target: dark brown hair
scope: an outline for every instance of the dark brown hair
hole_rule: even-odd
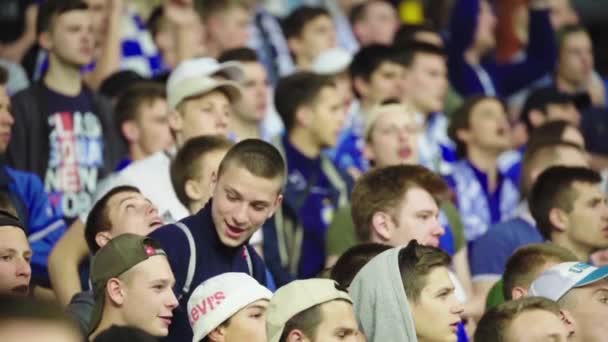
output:
[[[399,268],[405,292],[409,300],[416,303],[420,296],[421,292],[427,284],[427,277],[435,268],[442,267],[449,267],[451,260],[448,254],[437,248],[429,246],[420,245],[416,240],[411,240],[408,245],[399,252]]]

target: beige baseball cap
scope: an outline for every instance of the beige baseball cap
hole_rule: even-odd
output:
[[[185,79],[175,83],[172,87],[169,87],[167,93],[168,97],[168,101],[170,108],[174,109],[183,101],[189,98],[205,94],[215,90],[221,90],[225,92],[229,98],[230,103],[233,103],[241,98],[241,91],[239,85],[232,81],[224,81],[209,77],[196,77],[194,78]]]
[[[340,299],[345,300],[352,303],[352,300],[346,291],[339,289],[337,284],[334,280],[326,279],[308,279],[304,280],[296,280],[278,289],[273,296],[268,307],[266,326],[269,342],[278,342],[283,332],[286,323],[293,317],[299,313],[319,304],[325,303],[333,300]]]

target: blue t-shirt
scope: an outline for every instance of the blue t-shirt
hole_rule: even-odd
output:
[[[473,279],[481,280],[485,277],[489,280],[495,280],[501,276],[504,272],[506,264],[511,255],[519,248],[525,245],[536,243],[542,243],[544,240],[538,229],[527,221],[518,217],[492,226],[487,233],[477,240],[470,252],[471,271]]]
[[[44,101],[48,123],[49,155],[48,165],[44,177],[45,189],[49,196],[50,202],[60,215],[69,223],[78,216],[85,213],[93,204],[93,198],[99,178],[104,168],[104,136],[103,127],[97,113],[94,112],[93,94],[88,88],[83,87],[81,93],[73,97],[62,95],[43,85]]]
[[[287,139],[283,137],[282,141],[287,163],[288,173],[285,191],[285,197],[294,210],[304,230],[298,276],[302,278],[315,277],[324,267],[326,255],[325,250],[327,230],[338,207],[347,203],[349,188],[349,183],[344,174],[341,173],[332,165],[334,175],[342,185],[334,183],[324,169],[322,163],[332,163],[326,158],[324,162],[321,157],[310,159],[297,150]]]

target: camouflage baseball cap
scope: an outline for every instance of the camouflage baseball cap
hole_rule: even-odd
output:
[[[132,234],[123,234],[111,240],[95,254],[92,261],[91,272],[91,280],[93,288],[95,303],[90,323],[89,333],[93,332],[99,324],[101,320],[105,298],[105,288],[108,281],[119,276],[138,264],[155,255],[166,255],[158,242],[148,237]]]

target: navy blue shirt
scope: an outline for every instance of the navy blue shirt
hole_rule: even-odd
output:
[[[174,310],[174,318],[169,330],[169,335],[165,340],[179,342],[192,340],[193,334],[189,322],[187,311],[187,303],[193,291],[199,284],[212,277],[228,272],[239,272],[250,273],[245,252],[245,248],[251,257],[253,276],[260,284],[266,285],[266,266],[254,249],[247,243],[237,247],[228,247],[222,243],[215,228],[211,214],[212,200],[196,214],[186,217],[180,221],[188,227],[193,236],[196,246],[196,267],[189,293],[183,295],[179,303],[179,307]],[[162,227],[148,235],[159,242],[166,253],[176,280],[175,288],[178,295],[180,295],[186,279],[190,256],[189,242],[184,232],[173,223]]]
[[[471,270],[473,279],[482,281],[484,277],[490,280],[497,280],[504,272],[506,264],[511,255],[519,248],[525,245],[536,243],[542,243],[544,240],[537,228],[527,221],[519,217],[491,226],[487,233],[477,240],[470,252]]]
[[[350,182],[348,177],[338,171],[328,158],[324,161],[331,167],[334,174],[343,185],[342,189],[332,181],[324,169],[322,157],[311,159],[304,155],[291,144],[286,137],[282,141],[288,168],[288,174],[285,192],[285,198],[294,210],[304,230],[301,248],[301,254],[298,273],[298,277],[307,278],[316,276],[324,268],[326,255],[325,250],[327,231],[335,213],[340,206],[342,197],[347,205]]]

